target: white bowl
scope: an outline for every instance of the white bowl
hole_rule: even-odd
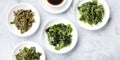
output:
[[[29,47],[27,48],[34,47],[36,48],[36,52],[39,52],[43,54],[40,56],[40,60],[45,60],[45,55],[44,50],[39,46],[40,45],[34,42],[28,41],[25,42],[23,42],[17,45],[14,50],[12,56],[12,60],[16,60],[16,59],[15,55],[19,53],[19,50],[24,48],[25,47]]]
[[[47,12],[54,13],[56,14],[61,13],[65,11],[69,8],[72,3],[73,0],[65,0],[65,4],[62,5],[64,6],[57,7],[57,8],[49,6],[45,1],[46,0],[38,0],[41,5]]]
[[[65,4],[67,0],[63,0],[63,2],[57,5],[53,5],[51,4],[46,0],[44,0],[46,4],[50,6],[51,7],[57,8],[60,7],[64,6],[64,4]]]
[[[40,22],[40,17],[38,12],[32,5],[24,3],[20,3],[20,4],[15,5],[10,11],[7,18],[7,22],[8,28],[10,31],[11,32],[16,35],[22,37],[30,36],[31,35],[38,29]],[[14,25],[16,24],[11,24],[9,23],[13,21],[15,16],[14,15],[13,11],[16,11],[20,9],[29,10],[30,9],[35,13],[34,20],[35,18],[35,22],[33,23],[31,28],[26,32],[22,34],[21,35],[20,30],[18,30],[16,26]]]
[[[84,28],[88,30],[97,30],[101,28],[106,25],[106,24],[108,21],[110,16],[110,12],[109,7],[105,0],[98,0],[98,3],[103,5],[105,13],[104,14],[104,18],[103,16],[102,22],[101,22],[96,25],[94,25],[92,26],[79,20],[80,16],[81,16],[77,8],[79,7],[77,6],[80,6],[85,3],[93,0],[80,0],[77,4],[75,10],[75,17],[77,20],[79,25]]]
[[[71,22],[66,19],[62,18],[56,18],[54,19],[53,19],[49,22],[47,24],[44,29],[42,38],[45,42],[46,43],[46,47],[51,51],[55,53],[60,53],[58,54],[66,53],[73,49],[75,46],[77,42],[78,38],[78,33],[76,28]],[[72,33],[72,40],[71,45],[63,48],[59,50],[56,50],[55,47],[49,44],[48,37],[45,30],[49,27],[54,25],[55,24],[60,24],[58,23],[70,24],[73,30]]]

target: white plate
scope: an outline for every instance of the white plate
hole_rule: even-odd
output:
[[[44,0],[38,0],[43,8],[47,11],[51,13],[61,13],[67,10],[70,6],[72,2],[72,0],[67,0],[65,4],[64,5],[64,6],[59,7],[55,8],[57,7],[52,7],[47,4]]]
[[[20,3],[20,4],[15,5],[10,11],[7,18],[7,24],[10,31],[14,34],[21,37],[25,37],[31,35],[38,29],[40,22],[40,17],[38,12],[32,5],[24,3]],[[22,34],[21,35],[20,30],[18,30],[16,26],[14,25],[16,24],[11,24],[9,23],[13,21],[15,16],[14,15],[13,11],[16,11],[20,9],[28,10],[31,9],[35,14],[34,19],[35,17],[35,22],[33,23],[31,28],[26,32]]]
[[[29,47],[27,48],[34,47],[36,48],[36,52],[39,52],[43,54],[40,56],[40,60],[45,60],[45,55],[44,50],[39,46],[40,45],[34,42],[28,41],[25,42],[23,42],[17,45],[14,50],[12,56],[12,60],[16,60],[16,59],[15,55],[19,53],[19,50],[24,48],[25,47]]]
[[[91,1],[93,0],[79,0],[79,1],[76,6],[75,11],[75,17],[79,23],[78,24],[82,27],[88,30],[97,30],[103,27],[104,25],[105,27],[105,25],[109,19],[110,15],[110,12],[109,7],[105,0],[98,0],[99,4],[102,4],[104,8],[105,12],[102,22],[101,22],[96,25],[90,26],[90,25],[86,23],[86,24],[83,22],[79,20],[80,16],[80,14],[77,8],[79,6],[80,6],[86,2]]]
[[[47,24],[44,29],[42,39],[45,40],[46,46],[49,50],[55,53],[60,53],[60,54],[69,52],[71,50],[74,48],[77,42],[78,38],[78,33],[76,27],[69,21],[63,18],[56,18],[54,19],[53,19],[49,22]],[[71,45],[63,48],[59,50],[55,50],[55,47],[49,44],[48,37],[45,30],[49,27],[54,25],[55,24],[60,24],[58,23],[70,24],[73,30],[72,33],[72,41]]]

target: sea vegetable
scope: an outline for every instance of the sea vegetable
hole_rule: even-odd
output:
[[[85,22],[83,23],[87,23],[92,26],[98,24],[100,21],[101,23],[104,15],[104,10],[103,5],[98,5],[98,1],[96,0],[91,1],[93,2],[87,2],[78,7],[79,12],[81,15],[79,19],[79,20]]]
[[[36,52],[36,48],[34,47],[29,48],[25,47],[24,48],[19,50],[19,51],[20,52],[15,55],[16,56],[16,60],[40,60],[40,56],[43,55],[39,52]]]
[[[27,10],[19,9],[21,10],[14,11],[14,17],[15,15],[14,20],[13,22],[10,22],[10,24],[15,24],[15,26],[16,26],[19,31],[20,29],[21,34],[22,34],[28,31],[32,26],[33,22],[35,22],[34,17],[34,12],[31,11],[33,10]]]
[[[47,28],[46,31],[46,32],[48,36],[48,42],[49,40],[50,45],[54,46],[56,50],[59,50],[70,45],[72,41],[72,34],[71,34],[72,32],[72,28],[70,24],[64,25],[66,24],[60,23],[58,24],[56,24]]]

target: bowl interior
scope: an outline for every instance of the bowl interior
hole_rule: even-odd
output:
[[[77,42],[78,34],[77,35],[77,30],[73,24],[67,20],[62,18],[58,18],[54,19],[47,23],[47,26],[46,24],[45,29],[43,33],[43,39],[44,39],[46,43],[46,47],[51,51],[57,53],[65,53],[73,49]],[[63,48],[59,50],[55,50],[54,46],[50,45],[48,41],[48,37],[45,31],[48,27],[53,26],[55,24],[60,24],[58,23],[70,24],[73,30],[72,33],[72,41],[71,45]]]
[[[43,54],[40,56],[40,60],[45,60],[45,55],[44,51],[38,44],[33,42],[27,41],[28,42],[19,43],[21,44],[17,45],[13,53],[12,59],[15,60],[16,60],[16,59],[15,55],[20,52],[19,51],[19,50],[24,48],[25,47],[31,48],[29,47],[35,47],[36,48],[36,52],[39,52]]]
[[[32,34],[36,31],[39,26],[40,22],[40,17],[38,11],[32,6],[28,4],[22,3],[20,4],[19,4],[13,7],[10,11],[8,15],[8,19],[7,22],[9,30],[16,35],[19,36],[23,37],[28,36]],[[34,20],[35,18],[35,22],[33,23],[31,28],[26,32],[22,34],[21,35],[20,30],[18,30],[16,26],[14,25],[16,24],[10,24],[10,21],[11,23],[14,19],[14,17],[15,17],[13,12],[19,10],[20,9],[29,10],[30,9],[35,13]]]
[[[93,1],[91,0],[80,0],[76,6],[75,11],[75,17],[77,20],[79,25],[84,28],[88,30],[97,30],[101,28],[106,24],[109,19],[110,13],[109,7],[106,2],[105,0],[98,0],[98,4],[101,5],[103,5],[104,9],[105,12],[103,17],[102,22],[101,22],[97,24],[92,26],[79,20],[80,16],[81,16],[77,8],[79,7],[77,6],[80,6],[86,2]]]

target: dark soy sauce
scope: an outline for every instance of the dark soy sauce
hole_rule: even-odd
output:
[[[47,0],[50,4],[54,5],[58,5],[62,3],[64,1],[62,0]]]

